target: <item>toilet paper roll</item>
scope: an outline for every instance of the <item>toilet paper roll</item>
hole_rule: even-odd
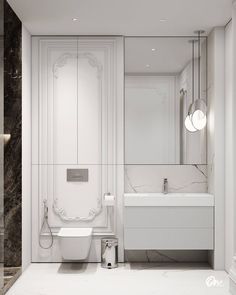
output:
[[[115,197],[113,195],[109,194],[105,194],[104,197],[104,206],[114,206],[115,204]]]

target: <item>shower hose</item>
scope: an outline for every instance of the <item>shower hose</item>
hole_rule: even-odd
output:
[[[43,249],[50,249],[53,245],[53,236],[50,225],[49,226],[48,217],[48,210],[47,201],[45,198],[43,202],[44,207],[44,211],[43,222],[40,230],[39,239],[39,246]],[[49,246],[45,247],[45,245],[44,247],[41,241],[41,237],[44,227],[48,228],[50,235],[51,240]]]

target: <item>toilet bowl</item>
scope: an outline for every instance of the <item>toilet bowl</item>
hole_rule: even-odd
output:
[[[60,245],[61,252],[63,259],[68,260],[83,260],[87,258],[89,253],[90,248],[92,239],[92,228],[61,228],[58,234]]]

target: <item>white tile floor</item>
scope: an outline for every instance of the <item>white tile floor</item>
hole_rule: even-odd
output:
[[[166,266],[154,264],[121,264],[118,269],[109,270],[101,268],[99,264],[59,264],[33,264],[25,271],[12,288],[8,291],[7,295],[77,295],[81,294],[86,295],[94,294],[99,295],[106,295],[110,294],[115,295],[127,294],[132,295],[201,295],[229,295],[228,289],[229,283],[227,274],[223,271],[214,271],[204,267],[192,267],[186,265],[176,266]]]

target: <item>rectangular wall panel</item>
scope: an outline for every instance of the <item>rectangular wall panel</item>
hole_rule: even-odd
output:
[[[123,134],[116,135],[123,123],[123,97],[116,84],[119,84],[123,90],[123,71],[117,68],[118,62],[123,64],[122,38],[64,37],[33,37],[33,69],[32,134],[32,210],[33,220],[32,225],[33,239],[32,243],[33,261],[38,262],[48,261],[57,262],[62,261],[59,242],[57,234],[61,227],[93,227],[93,239],[88,261],[93,262],[100,262],[100,251],[101,237],[115,235],[117,230],[116,214],[117,210],[118,198],[122,198],[123,185],[118,189],[116,183],[118,175],[117,170],[118,157],[123,160]],[[44,229],[40,232],[44,214],[44,200],[48,207],[49,222],[54,236],[54,243],[52,249],[44,250],[39,247],[39,238],[46,247],[50,242],[50,236],[48,230]],[[111,208],[104,206],[104,196],[109,192],[116,197],[115,207]],[[86,177],[73,176],[73,170],[75,174],[81,169],[86,170]],[[118,152],[117,148],[117,136],[121,144]],[[68,168],[72,174],[73,182],[68,175]],[[120,249],[119,257],[123,260],[123,253]],[[120,237],[122,243],[123,233]],[[119,43],[119,55],[117,52]],[[121,208],[121,200],[118,204]]]
[[[48,132],[49,136],[52,136],[53,140],[52,142],[48,137],[48,141],[52,146],[52,162],[55,164],[77,164],[77,138],[78,134],[77,129],[77,54],[77,46],[76,42],[72,42],[70,50],[64,50],[62,43],[61,47],[63,47],[59,50],[51,51],[49,58],[48,81],[49,96],[48,99]],[[52,80],[50,79],[51,73],[53,73]],[[50,163],[51,159],[49,159]]]
[[[83,42],[79,40],[78,43],[78,106],[78,163],[83,164],[101,164],[102,162],[102,133],[107,131],[107,125],[102,130],[102,118],[107,116],[106,101],[105,103],[104,91],[107,86],[104,82],[104,71],[105,63],[104,54],[105,54],[103,49],[96,50],[94,49],[90,49],[89,53]],[[104,141],[103,147],[107,147]]]

